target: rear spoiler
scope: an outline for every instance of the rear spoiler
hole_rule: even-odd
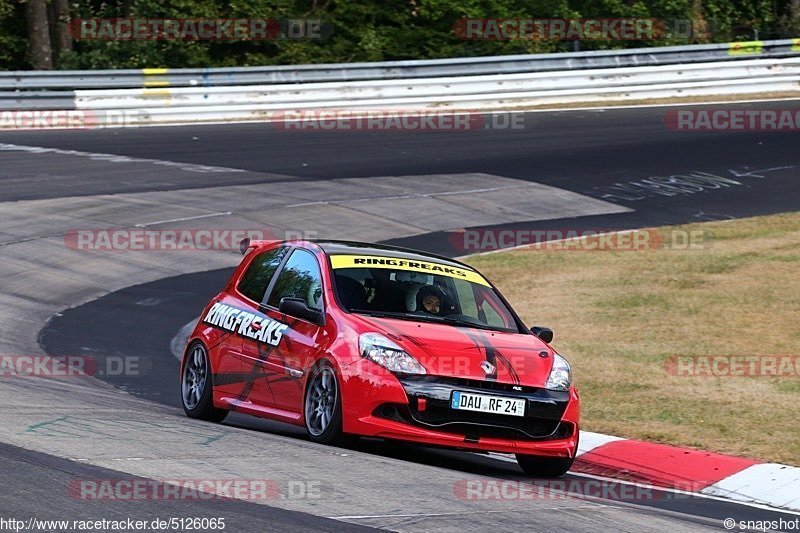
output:
[[[302,241],[307,242],[315,242],[302,239],[283,240],[277,239],[253,239],[246,237],[240,241],[239,248],[242,255],[246,255],[251,248],[257,248],[270,243],[283,243],[298,242]]]
[[[242,255],[246,255],[251,248],[256,248],[271,242],[275,242],[275,240],[256,240],[246,237],[240,241],[239,248]]]

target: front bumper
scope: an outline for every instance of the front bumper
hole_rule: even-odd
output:
[[[574,389],[563,392],[523,386],[517,386],[495,382],[431,376],[388,376],[384,373],[378,382],[374,379],[361,383],[355,395],[361,398],[356,407],[349,401],[353,396],[347,388],[343,391],[345,410],[344,431],[361,435],[397,439],[477,451],[490,451],[560,457],[573,457],[577,447],[579,420],[579,397]],[[507,397],[526,399],[526,415],[522,417],[454,410],[449,407],[453,390]]]

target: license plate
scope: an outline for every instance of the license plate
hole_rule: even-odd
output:
[[[454,391],[452,395],[451,404],[451,409],[517,416],[524,416],[526,400],[522,399],[510,398]]]

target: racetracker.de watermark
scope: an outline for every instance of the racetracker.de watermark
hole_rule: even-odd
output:
[[[676,131],[790,131],[795,132],[800,131],[800,110],[758,109],[721,109],[705,108],[696,110],[674,109],[667,111],[664,117],[664,122],[667,128]]]
[[[241,241],[246,238],[253,240],[296,241],[318,238],[318,232],[307,230],[286,230],[282,232],[268,229],[175,229],[122,228],[118,229],[70,229],[64,236],[64,243],[69,248],[81,251],[219,251],[239,251]]]
[[[703,21],[680,19],[669,20],[649,18],[461,18],[453,24],[453,32],[458,38],[466,40],[521,40],[544,41],[651,41],[669,39],[686,39],[710,36],[708,24]]]
[[[497,359],[490,367],[482,366],[485,362],[470,355],[438,355],[435,359],[424,362],[427,375],[455,375],[480,377],[504,375],[510,376],[519,375],[534,375],[544,367],[549,368],[553,359],[553,350],[543,350],[525,355],[506,355]],[[383,377],[393,380],[396,373],[366,357],[362,357],[351,362],[342,364],[342,370],[349,375],[364,379],[375,377]],[[209,314],[215,312],[224,314],[216,318],[217,324],[224,323],[224,329],[233,330],[238,332],[246,319],[241,317],[245,312],[224,310],[210,310]],[[303,359],[297,356],[285,355],[274,351],[264,353],[286,368],[303,369]],[[514,390],[522,391],[524,387],[513,385]],[[210,323],[207,318],[206,323]],[[209,318],[214,319],[213,315]]]
[[[161,40],[190,41],[211,40],[227,41],[300,40],[320,40],[328,38],[333,32],[333,26],[318,19],[286,19],[256,18],[225,19],[181,18],[168,19],[146,18],[77,18],[70,20],[68,26],[70,34],[74,40],[142,41]]]
[[[34,377],[57,378],[71,378],[83,376],[108,377],[137,377],[147,374],[149,367],[149,361],[137,356],[111,356],[99,357],[80,355],[36,355],[0,354],[0,377]]]
[[[61,129],[86,129],[124,127],[136,126],[145,118],[138,110],[102,110],[98,111],[90,110],[0,110],[0,130]]]
[[[469,501],[517,501],[521,502],[536,501],[557,501],[576,498],[634,502],[661,501],[667,500],[686,499],[690,497],[687,493],[696,492],[711,483],[692,482],[678,483],[666,488],[636,483],[611,481],[594,479],[561,479],[528,481],[500,480],[462,479],[455,482],[453,486],[453,494],[457,499]]]
[[[704,250],[711,247],[714,237],[708,230],[658,229],[624,230],[611,230],[599,228],[551,228],[549,229],[467,229],[450,233],[450,243],[458,252],[473,253],[492,251],[508,248],[526,246],[547,251],[645,251],[665,249],[676,250]]]
[[[272,113],[269,118],[275,129],[283,131],[460,131],[493,130],[525,130],[525,115],[521,113],[506,112],[486,113],[476,111],[424,110],[377,109],[363,110],[330,109],[326,110],[293,110]]]
[[[249,479],[176,479],[158,480],[135,478],[126,479],[80,479],[70,481],[67,486],[67,495],[73,499],[111,502],[116,501],[185,501],[236,500],[268,501],[280,499],[321,499],[323,490],[322,482],[318,480],[297,480]]]
[[[754,377],[800,377],[800,356],[796,355],[700,355],[696,356],[674,355],[666,360],[664,366],[668,374],[681,377],[713,377],[717,378]]]

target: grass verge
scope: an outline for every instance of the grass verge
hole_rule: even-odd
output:
[[[582,428],[586,430],[800,465],[800,374],[756,377],[677,375],[667,364],[673,356],[728,356],[783,355],[800,357],[800,212],[746,219],[658,228],[666,243],[673,231],[701,231],[704,239],[698,250],[666,247],[636,251],[544,249],[529,248],[470,257],[466,260],[491,278],[528,324],[550,326],[555,332],[554,347],[570,360],[583,402]]]

